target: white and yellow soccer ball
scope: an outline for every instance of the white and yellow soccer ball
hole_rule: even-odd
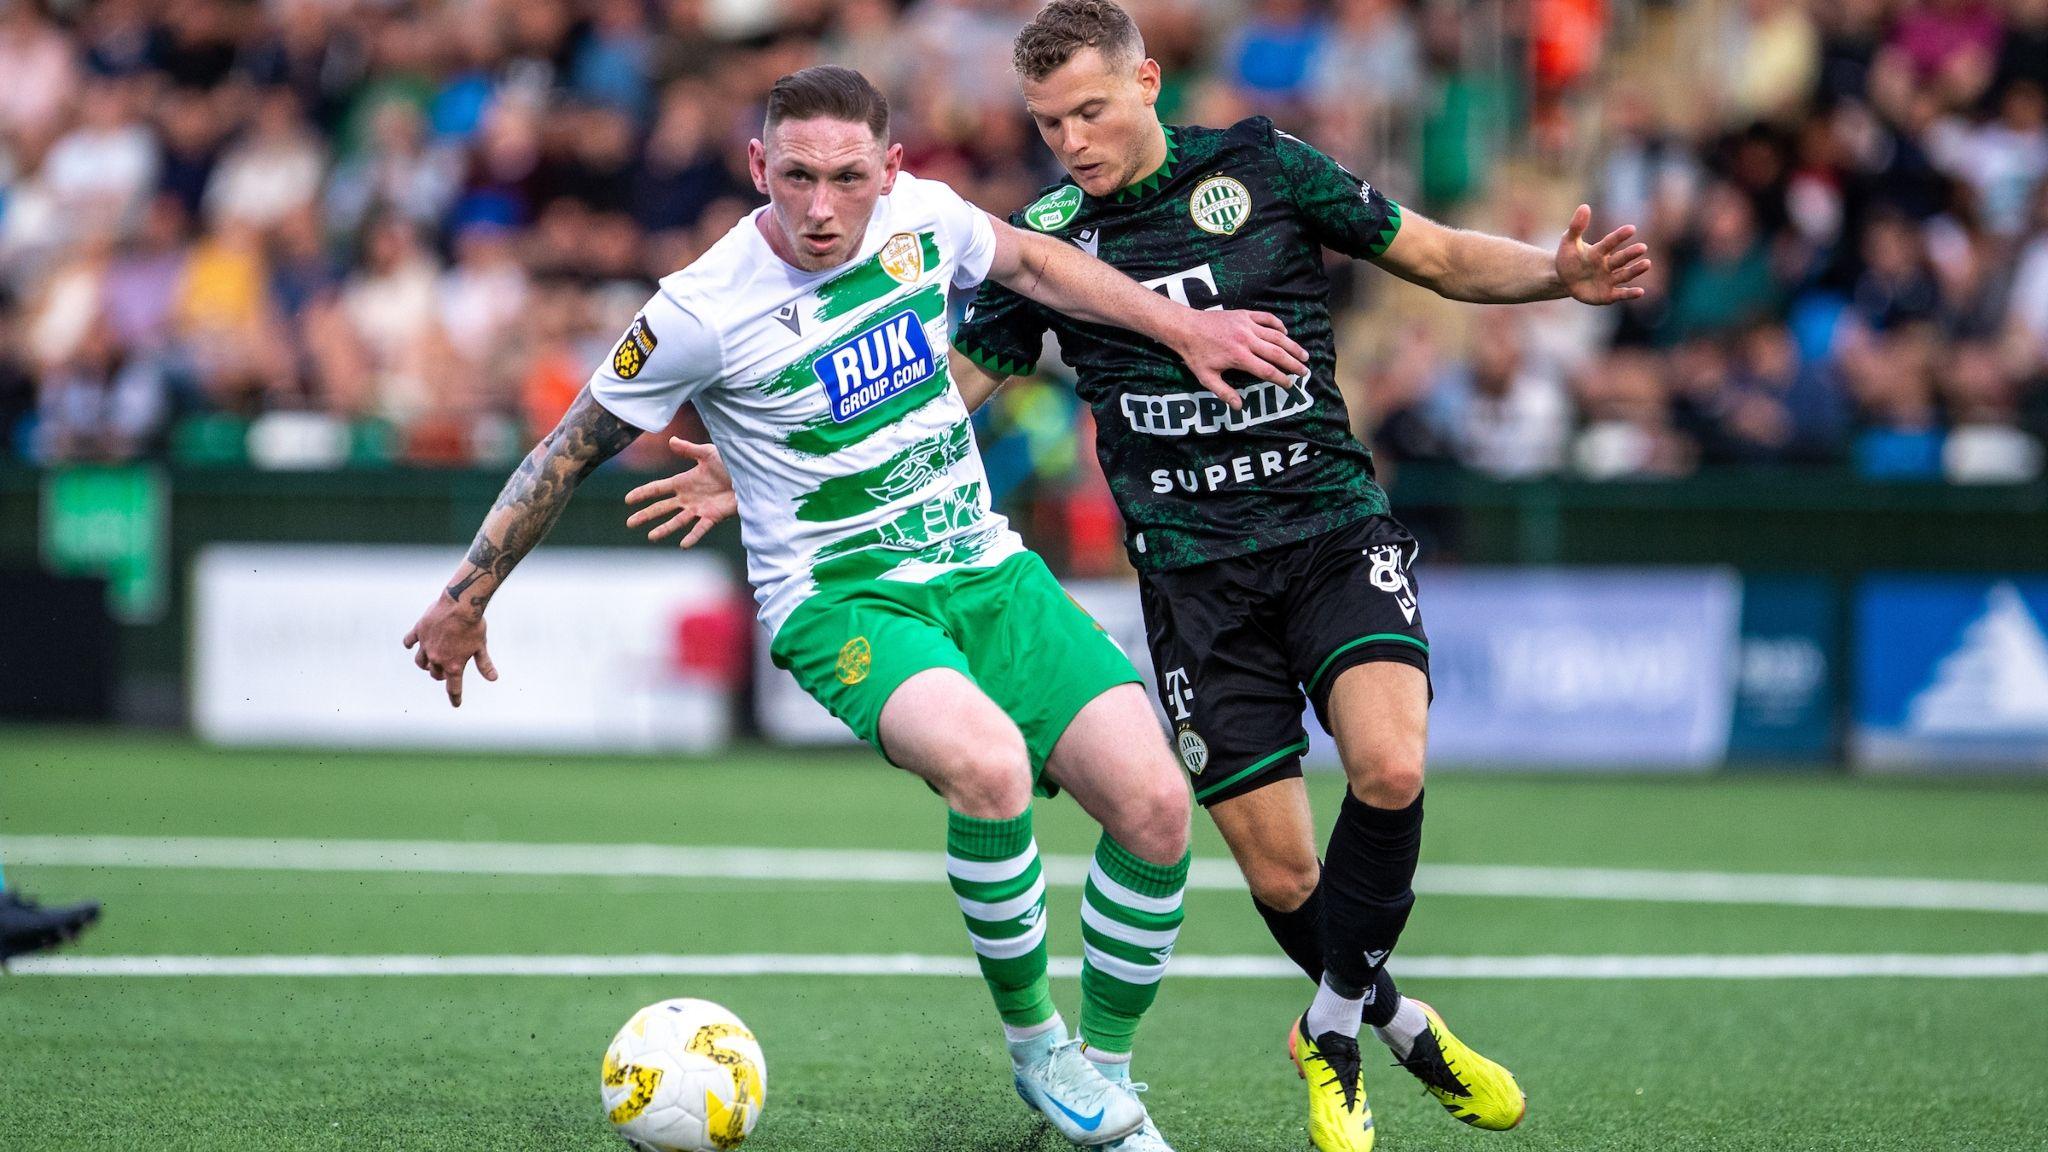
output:
[[[681,998],[654,1003],[635,1013],[613,1039],[602,1060],[601,1093],[609,1121],[635,1152],[725,1152],[738,1146],[755,1127],[765,1104],[766,1074],[764,1055],[754,1036],[734,1013],[708,1000]]]

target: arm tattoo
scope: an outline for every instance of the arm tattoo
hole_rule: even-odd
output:
[[[540,542],[558,518],[578,484],[596,468],[629,446],[641,431],[609,413],[585,389],[555,428],[528,454],[502,489],[466,555],[471,569],[444,589],[450,600],[460,603],[476,582],[489,575],[491,582],[468,601],[480,610],[518,562]]]

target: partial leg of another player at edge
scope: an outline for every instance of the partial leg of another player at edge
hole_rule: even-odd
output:
[[[1071,1038],[1052,1001],[1048,978],[1043,876],[1031,824],[1031,757],[1016,723],[964,676],[944,668],[921,672],[902,683],[883,708],[880,731],[890,759],[929,781],[948,802],[947,867],[974,950],[1001,1017],[1019,1095],[1072,1143],[1127,1152],[1168,1152],[1128,1079],[1129,1054],[1138,1022],[1152,1001],[1180,922],[1187,866],[1188,801],[1162,741],[1149,759],[1132,731],[1157,732],[1140,687],[1127,684],[1100,695],[1076,716],[1049,756],[1046,769],[1099,819],[1108,818],[1084,898],[1085,955],[1080,1039]],[[1134,698],[1147,727],[1134,730],[1123,716]],[[1147,759],[1159,761],[1176,793],[1157,785],[1162,774]],[[950,718],[944,726],[927,723],[939,714]]]
[[[1216,803],[1209,808],[1248,882],[1255,904],[1281,948],[1319,985],[1312,1005],[1289,1029],[1289,1050],[1311,1090],[1311,1135],[1325,1152],[1359,1152],[1372,1146],[1373,1132],[1357,1038],[1364,1024],[1455,1118],[1490,1131],[1512,1128],[1526,1115],[1526,1099],[1510,1072],[1460,1042],[1430,1005],[1401,996],[1385,966],[1414,902],[1412,882],[1419,853],[1428,687],[1421,670],[1399,662],[1366,662],[1340,672],[1324,705],[1346,770],[1347,786],[1324,866],[1315,857],[1313,821],[1303,780],[1294,776]]]
[[[0,872],[0,971],[15,957],[54,948],[75,939],[98,919],[101,906],[96,902],[83,902],[65,906],[47,907],[6,886],[4,872]]]

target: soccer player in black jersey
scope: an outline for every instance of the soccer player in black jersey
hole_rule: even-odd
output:
[[[1224,129],[1162,126],[1154,109],[1161,77],[1128,15],[1108,0],[1052,0],[1016,38],[1015,56],[1029,113],[1069,175],[1011,221],[1065,239],[1174,299],[1196,307],[1250,308],[1276,314],[1308,356],[1291,388],[1263,382],[1206,392],[1165,348],[1121,330],[1071,321],[996,286],[983,286],[956,333],[952,371],[970,408],[1036,365],[1049,330],[1096,416],[1098,454],[1126,524],[1163,705],[1196,795],[1228,842],[1261,914],[1283,949],[1319,986],[1289,1036],[1289,1050],[1310,1086],[1309,1135],[1322,1152],[1364,1152],[1374,1138],[1357,1037],[1366,1024],[1455,1118],[1488,1130],[1514,1127],[1527,1105],[1514,1076],[1457,1039],[1432,1008],[1400,996],[1385,966],[1410,912],[1421,826],[1429,651],[1418,602],[1414,540],[1393,517],[1337,387],[1323,248],[1368,261],[1455,300],[1498,304],[1571,297],[1595,305],[1635,298],[1649,259],[1627,225],[1589,244],[1590,208],[1579,206],[1555,251],[1429,222],[1260,116]],[[1320,865],[1301,764],[1304,698],[1336,740],[1349,785]],[[714,468],[645,486],[628,499],[666,498],[634,515],[636,525],[673,512],[657,536],[722,518]]]

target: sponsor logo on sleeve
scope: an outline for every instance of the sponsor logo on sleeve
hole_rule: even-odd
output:
[[[643,314],[636,317],[614,352],[611,364],[616,375],[623,379],[633,379],[640,373],[658,344],[656,337]]]
[[[1031,227],[1042,232],[1053,232],[1062,229],[1075,218],[1082,205],[1084,195],[1078,186],[1069,184],[1049,193],[1025,209],[1024,218]]]
[[[815,362],[815,373],[826,388],[834,421],[842,423],[936,375],[936,359],[921,320],[914,310],[907,308],[827,349]]]

